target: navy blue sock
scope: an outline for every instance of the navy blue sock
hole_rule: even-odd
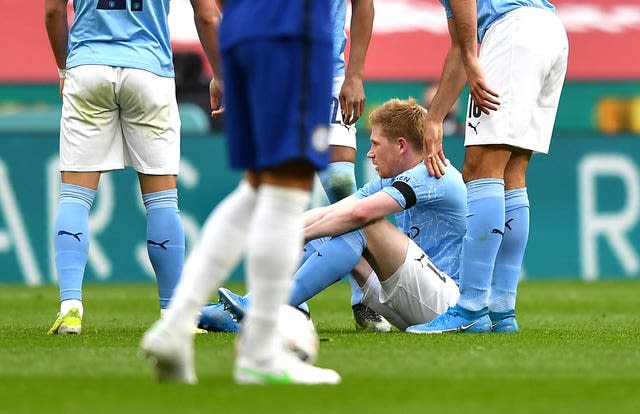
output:
[[[498,313],[511,311],[515,309],[517,285],[520,277],[523,259],[528,239],[529,229],[529,202],[526,188],[505,191],[505,226],[503,239],[495,261],[489,306],[489,311]]]
[[[184,231],[178,208],[178,197],[176,188],[143,195],[143,200],[147,213],[147,250],[156,275],[160,305],[160,309],[166,309],[173,294],[175,288],[180,279],[184,261],[185,249],[185,240]]]
[[[56,269],[60,292],[60,301],[72,299],[82,300],[82,285],[84,273],[88,257],[89,241],[88,220],[89,212],[96,194],[95,190],[75,185],[62,183],[60,189],[60,196],[58,210],[55,222],[54,245]]]
[[[477,311],[488,308],[489,296],[495,259],[504,233],[505,214],[504,181],[500,179],[480,179],[467,182],[467,227],[462,249],[460,276],[460,297],[457,304],[468,310]]]
[[[343,278],[359,261],[365,246],[364,233],[360,230],[357,230],[332,238],[321,245],[315,254],[311,255],[295,274],[289,304],[293,306],[297,306],[314,296],[332,284]]]

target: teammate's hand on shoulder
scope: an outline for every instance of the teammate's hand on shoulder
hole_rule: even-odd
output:
[[[425,123],[423,135],[424,157],[424,162],[430,175],[437,178],[441,178],[446,173],[446,167],[449,163],[449,160],[444,155],[442,143],[443,131],[441,122],[426,121]]]

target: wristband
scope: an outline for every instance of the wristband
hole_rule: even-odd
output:
[[[57,68],[60,80],[61,79],[65,79],[66,75],[66,69]]]

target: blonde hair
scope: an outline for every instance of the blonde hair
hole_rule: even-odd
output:
[[[371,128],[376,127],[380,127],[383,135],[389,139],[395,139],[403,136],[416,151],[423,151],[423,140],[424,122],[427,115],[427,110],[418,104],[415,99],[411,98],[404,100],[395,98],[389,100],[372,111],[369,116],[368,120]]]

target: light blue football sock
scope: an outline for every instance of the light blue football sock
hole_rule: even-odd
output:
[[[60,292],[60,301],[72,299],[82,300],[82,285],[84,272],[88,258],[89,241],[88,218],[91,207],[96,194],[95,190],[75,185],[62,183],[60,187],[60,194],[58,210],[55,222],[54,232],[54,248],[56,269]]]
[[[320,238],[311,240],[305,243],[298,268],[302,266],[310,256],[314,254],[320,247],[324,243],[330,239],[329,237],[322,237]]]
[[[298,267],[299,268],[305,263],[307,259],[317,251],[323,243],[330,239],[329,237],[320,237],[322,238],[314,239],[309,241],[304,245],[300,263]],[[308,304],[304,302],[296,306],[305,312],[310,315],[310,310]]]
[[[353,276],[350,273],[347,278],[350,284],[352,294],[351,297],[351,306],[353,306],[362,303],[363,297],[364,297],[364,293]]]
[[[523,259],[529,235],[529,202],[526,188],[505,191],[505,227],[503,239],[495,261],[489,306],[490,312],[501,313],[515,310],[516,296],[517,287],[521,272]]]
[[[332,204],[341,199],[349,196],[356,192],[357,188],[356,184],[354,163],[350,162],[333,162],[328,165],[326,169],[318,173],[321,182],[330,203]],[[351,301],[352,306],[361,303],[363,299],[363,293],[354,277],[349,274],[348,278],[352,292]]]
[[[505,214],[504,181],[500,179],[480,179],[467,182],[467,227],[463,242],[460,275],[460,297],[457,304],[468,310],[479,311],[488,307],[489,296],[495,259],[504,233]]]
[[[355,167],[353,162],[333,162],[328,164],[327,168],[319,172],[318,175],[330,203],[332,204],[353,194],[357,190],[355,176]]]
[[[359,229],[330,239],[321,245],[317,251],[301,266],[295,274],[289,304],[295,306],[305,302],[332,284],[343,278],[359,261],[365,246],[365,240],[363,231]]]
[[[178,208],[178,197],[176,188],[143,195],[143,200],[147,213],[147,251],[156,275],[159,299],[161,309],[166,309],[173,294],[174,290],[180,279],[184,261],[185,249],[185,240],[184,231]]]

